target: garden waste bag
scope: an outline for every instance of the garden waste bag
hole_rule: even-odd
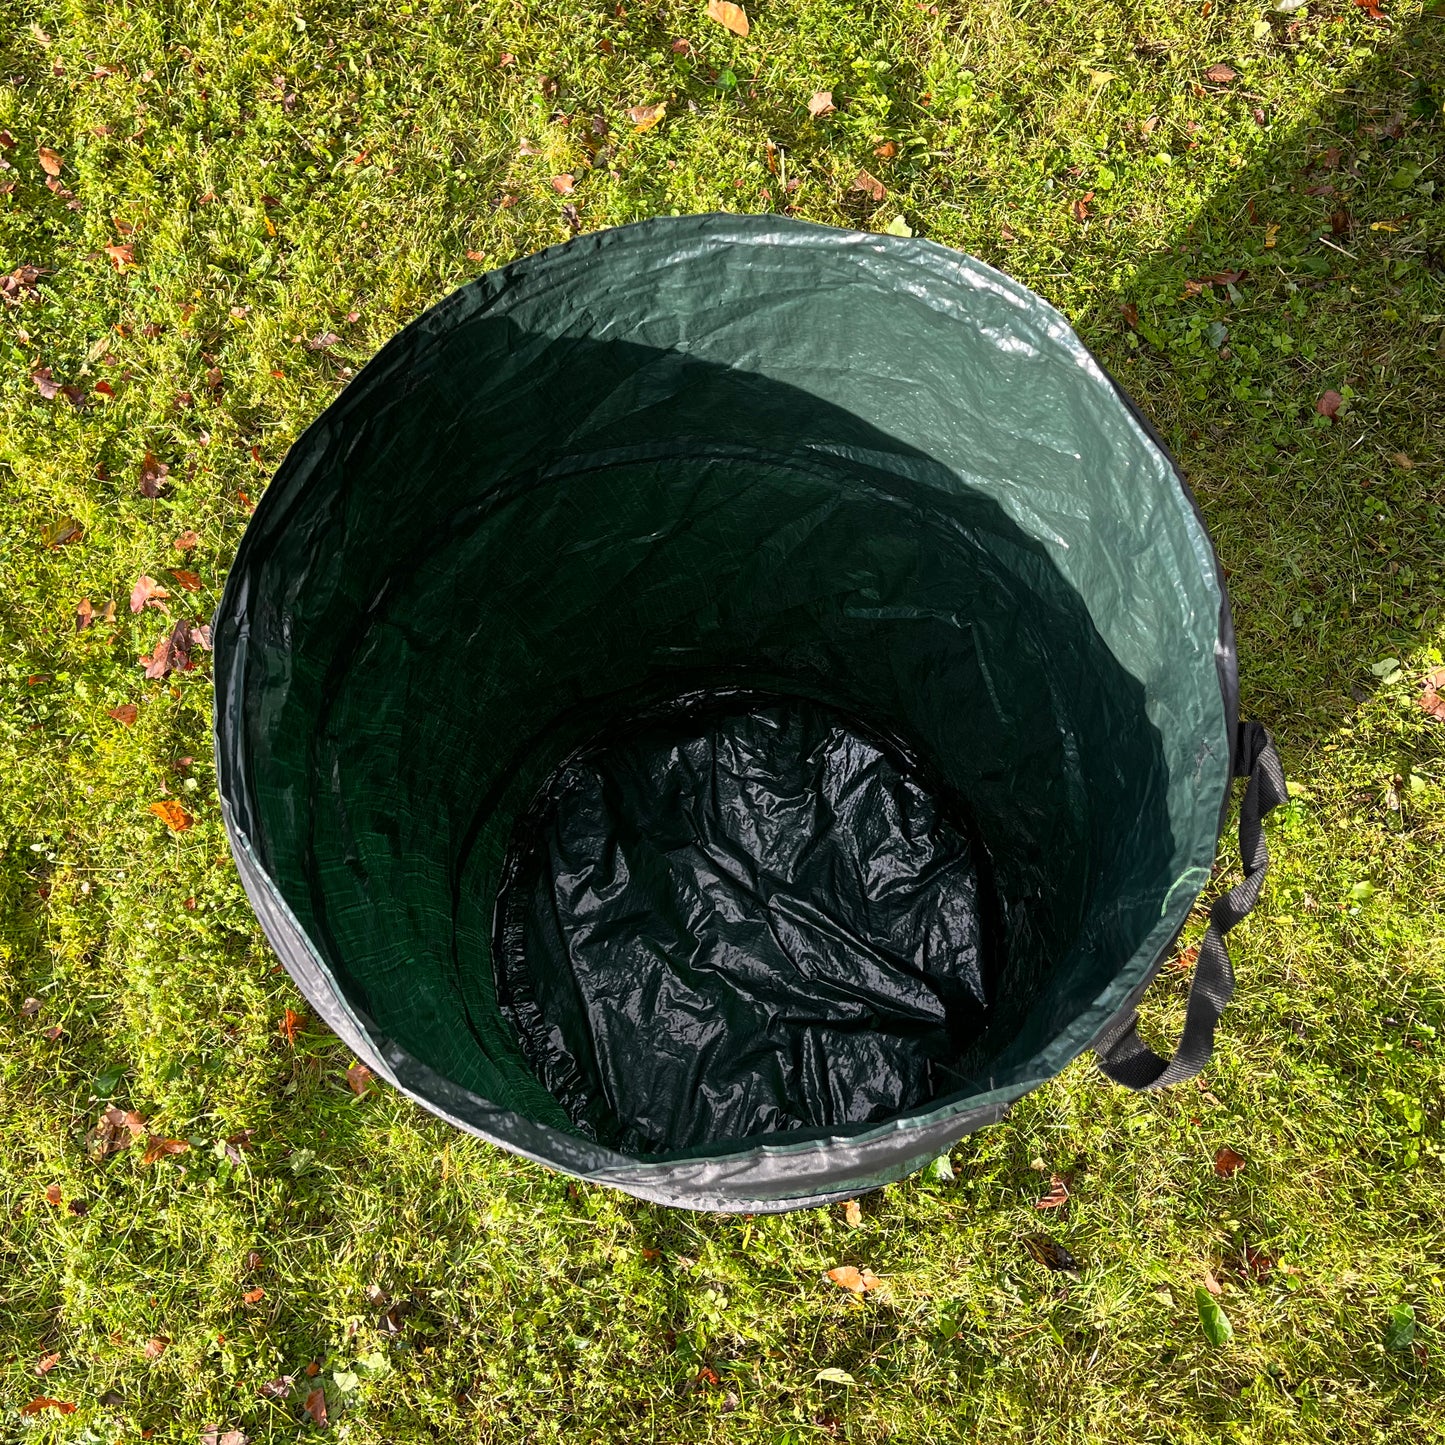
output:
[[[1266,864],[1259,818],[1284,792],[1278,761],[1262,727],[1239,724],[1233,634],[1219,567],[1191,494],[1156,436],[1051,306],[992,268],[936,244],[758,216],[664,218],[581,238],[478,278],[419,318],[381,351],[295,445],[254,513],[215,620],[216,734],[225,821],[245,886],[272,944],[318,1013],[373,1071],[458,1127],[559,1170],[674,1206],[779,1211],[851,1196],[917,1169],[1092,1045],[1111,1077],[1139,1089],[1199,1070],[1233,983],[1221,936],[1255,902]],[[1234,775],[1250,777],[1240,816],[1246,880],[1212,906],[1178,1054],[1162,1060],[1139,1041],[1132,1009],[1209,879]]]

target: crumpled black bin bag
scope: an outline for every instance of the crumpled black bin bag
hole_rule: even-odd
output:
[[[1262,727],[1238,724],[1234,640],[1220,570],[1194,501],[1160,441],[1051,306],[987,265],[931,243],[752,216],[659,219],[578,239],[483,276],[425,313],[384,348],[294,446],[254,513],[215,620],[216,734],[224,817],[245,886],[273,946],[319,1014],[374,1071],[454,1125],[562,1171],[691,1209],[781,1210],[847,1197],[914,1171],[1092,1045],[1120,1083],[1153,1088],[1198,1071],[1233,983],[1222,935],[1255,902],[1266,864],[1260,817],[1283,793],[1278,761]],[[1162,1060],[1139,1041],[1132,1010],[1209,877],[1234,775],[1250,777],[1240,816],[1246,880],[1214,904],[1178,1053]]]

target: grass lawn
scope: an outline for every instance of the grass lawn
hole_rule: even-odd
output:
[[[1284,13],[1239,0],[749,0],[746,39],[707,18],[703,0],[256,0],[0,0],[0,631],[0,1439],[93,1442],[424,1441],[1415,1442],[1445,1439],[1445,725],[1419,704],[1445,645],[1445,19],[1443,0],[1312,0]],[[1233,937],[1241,990],[1204,1079],[1148,1098],[1108,1085],[1087,1057],[951,1154],[952,1178],[915,1179],[864,1199],[856,1228],[840,1209],[757,1219],[680,1215],[565,1180],[452,1132],[388,1089],[348,1089],[349,1055],[306,1011],[249,913],[222,835],[209,740],[210,663],[156,682],[140,666],[167,620],[127,604],[142,573],[169,587],[172,616],[210,614],[253,503],[291,441],[401,324],[476,273],[570,236],[659,213],[770,209],[871,230],[897,224],[1001,266],[1058,304],[1156,422],[1190,474],[1232,581],[1246,712],[1275,729],[1295,794],[1268,826],[1275,866],[1260,909]],[[93,1129],[110,1103],[190,1148],[146,1163],[144,1143],[107,1153]],[[1179,1029],[1186,975],[1167,970],[1148,1005],[1157,1039]],[[1080,1259],[1079,1281],[1043,1269],[1021,1242],[1044,1227]],[[839,1263],[871,1267],[884,1287],[856,1298],[824,1276]],[[1209,1280],[1234,1335],[1211,1344],[1195,1296]],[[1055,1172],[1072,1178],[1065,1212],[1035,1211]],[[150,805],[179,800],[196,826],[172,833]],[[626,112],[663,102],[662,121],[639,129]],[[1246,1162],[1226,1178],[1214,1165],[1224,1146]]]

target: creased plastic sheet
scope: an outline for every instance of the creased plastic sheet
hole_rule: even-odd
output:
[[[531,1063],[573,1119],[595,1137],[629,1153],[653,1153],[799,1128],[822,1129],[886,1118],[958,1088],[958,1064],[982,1030],[992,973],[975,851],[960,807],[948,808],[899,749],[865,733],[854,720],[804,701],[717,694],[699,696],[596,741],[555,774],[536,815],[523,821],[511,880],[498,904],[504,1010],[517,1026]]]

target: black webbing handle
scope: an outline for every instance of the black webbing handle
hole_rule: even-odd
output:
[[[1181,1040],[1171,1061],[1153,1052],[1139,1037],[1134,1009],[1109,1026],[1094,1042],[1099,1065],[1109,1078],[1134,1090],[1159,1089],[1198,1075],[1211,1057],[1216,1026],[1234,991],[1235,979],[1223,936],[1254,908],[1267,872],[1269,855],[1260,819],[1288,796],[1279,756],[1266,729],[1258,722],[1240,723],[1236,775],[1249,778],[1239,817],[1239,840],[1245,875],[1241,883],[1215,901],[1210,910],[1211,921],[1199,949]]]

